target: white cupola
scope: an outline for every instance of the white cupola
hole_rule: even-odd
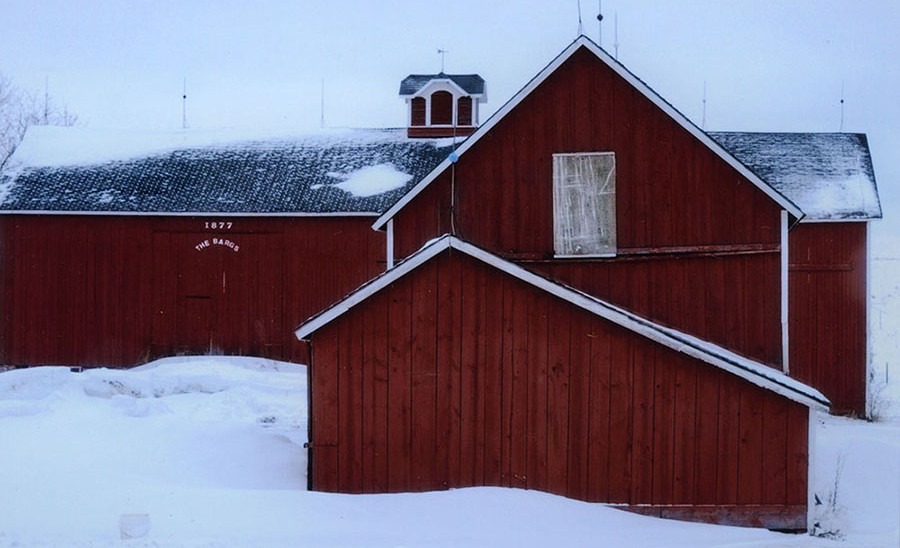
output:
[[[449,75],[442,72],[437,74],[423,75],[409,75],[401,82],[399,95],[406,100],[408,117],[407,124],[409,137],[426,137],[430,138],[443,137],[467,136],[474,132],[479,123],[479,104],[487,101],[485,81],[478,74],[458,75]]]

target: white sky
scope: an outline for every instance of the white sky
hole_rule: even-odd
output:
[[[0,70],[21,86],[42,93],[46,77],[51,95],[78,115],[82,123],[95,127],[180,128],[182,83],[187,78],[189,125],[193,128],[241,127],[306,128],[319,126],[321,81],[325,81],[327,126],[402,126],[405,122],[404,104],[397,96],[399,81],[408,73],[440,70],[439,46],[447,49],[446,72],[478,72],[487,80],[489,99],[486,114],[496,109],[577,36],[577,0],[458,0],[452,3],[400,0],[385,2],[366,0],[132,0],[0,0]],[[703,86],[707,88],[706,130],[837,131],[840,126],[840,96],[843,82],[845,102],[845,131],[868,133],[887,216],[900,198],[900,106],[900,0],[602,0],[604,19],[602,46],[612,53],[617,17],[619,60],[695,122],[701,123]],[[597,40],[597,0],[581,0],[585,33]]]

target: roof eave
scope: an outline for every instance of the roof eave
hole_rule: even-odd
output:
[[[833,217],[821,218],[806,216],[800,222],[804,224],[841,223],[862,223],[879,220],[883,218],[881,213],[874,215],[856,216],[848,217]]]
[[[158,216],[179,217],[213,216],[228,217],[378,217],[378,212],[349,211],[319,212],[238,212],[216,211],[186,211],[179,212],[157,211],[127,211],[107,210],[103,211],[81,210],[0,210],[0,215],[90,216],[160,217]]]

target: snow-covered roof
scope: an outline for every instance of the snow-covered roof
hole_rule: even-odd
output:
[[[299,136],[259,137],[229,133],[186,130],[155,133],[95,130],[87,128],[32,127],[0,176],[0,212],[83,212],[151,214],[177,213],[312,214],[380,213],[446,158],[452,149],[451,140],[408,139],[404,130],[353,130],[325,131]]]
[[[468,94],[475,95],[479,95],[484,94],[485,88],[485,82],[483,78],[477,74],[460,74],[454,75],[442,73],[436,74],[412,74],[408,76],[402,81],[400,86],[399,95],[403,96],[414,95],[431,81],[437,79],[448,79],[452,81]]]
[[[882,214],[874,173],[866,136],[862,134],[838,133],[773,133],[709,132],[710,136],[770,185],[799,206],[806,216],[803,221],[840,220],[860,220],[880,218]]]
[[[418,251],[377,277],[364,284],[342,300],[310,318],[296,329],[295,336],[304,339],[362,302],[441,253],[452,248],[468,255],[585,310],[665,346],[741,377],[758,386],[775,392],[809,407],[826,410],[831,402],[817,390],[790,377],[778,370],[737,354],[718,345],[656,323],[588,294],[545,278],[492,253],[451,235],[445,235],[427,243]]]

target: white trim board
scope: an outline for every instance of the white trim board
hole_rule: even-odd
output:
[[[391,269],[394,265],[394,240],[393,219],[387,223],[386,246],[386,269]]]
[[[855,223],[868,222],[881,219],[881,217],[863,218],[818,218],[804,217],[799,222],[804,224],[827,223]]]
[[[815,489],[816,483],[816,457],[818,453],[816,443],[817,436],[816,431],[818,427],[818,417],[815,409],[810,408],[808,415],[807,465],[807,532],[811,535],[814,533],[816,501]]]
[[[872,318],[872,257],[871,250],[872,241],[871,224],[867,223],[866,228],[866,242],[865,257],[866,279],[865,283],[866,291],[865,323],[866,327],[865,364],[866,377],[865,392],[866,418],[872,418],[872,412],[873,400],[870,388],[870,374],[873,373],[873,339],[871,326]]]
[[[667,347],[705,362],[738,376],[756,385],[811,408],[827,411],[830,401],[818,391],[768,366],[739,355],[722,347],[676,330],[665,327],[575,289],[554,282],[449,234],[429,242],[418,251],[389,270],[365,284],[338,303],[307,320],[295,332],[296,337],[302,340],[400,278],[446,250],[455,249],[583,309]]]
[[[68,216],[124,216],[145,217],[149,216],[182,217],[198,217],[202,216],[211,217],[373,217],[377,216],[378,212],[324,212],[320,213],[312,212],[212,212],[144,212],[122,211],[77,211],[55,210],[0,210],[0,215],[45,215]]]
[[[789,243],[789,220],[787,211],[781,210],[781,247],[780,252],[781,306],[782,364],[782,371],[786,374],[790,374],[790,350],[789,333],[790,329],[789,318],[789,274],[790,270]]]
[[[711,138],[701,129],[590,39],[582,35],[573,42],[555,58],[457,148],[455,152],[457,158],[474,145],[500,121],[553,73],[580,48],[585,47],[692,135],[796,218],[800,219],[804,217],[802,210],[790,200],[762,180],[758,176]],[[448,157],[373,222],[373,229],[380,230],[386,222],[438,177],[452,163]]]
[[[446,91],[450,92],[457,98],[460,96],[480,97],[480,94],[469,94],[460,86],[450,78],[437,78],[437,76],[424,85],[416,93],[405,95],[399,95],[408,101],[413,98],[420,97],[425,98],[436,91]]]

